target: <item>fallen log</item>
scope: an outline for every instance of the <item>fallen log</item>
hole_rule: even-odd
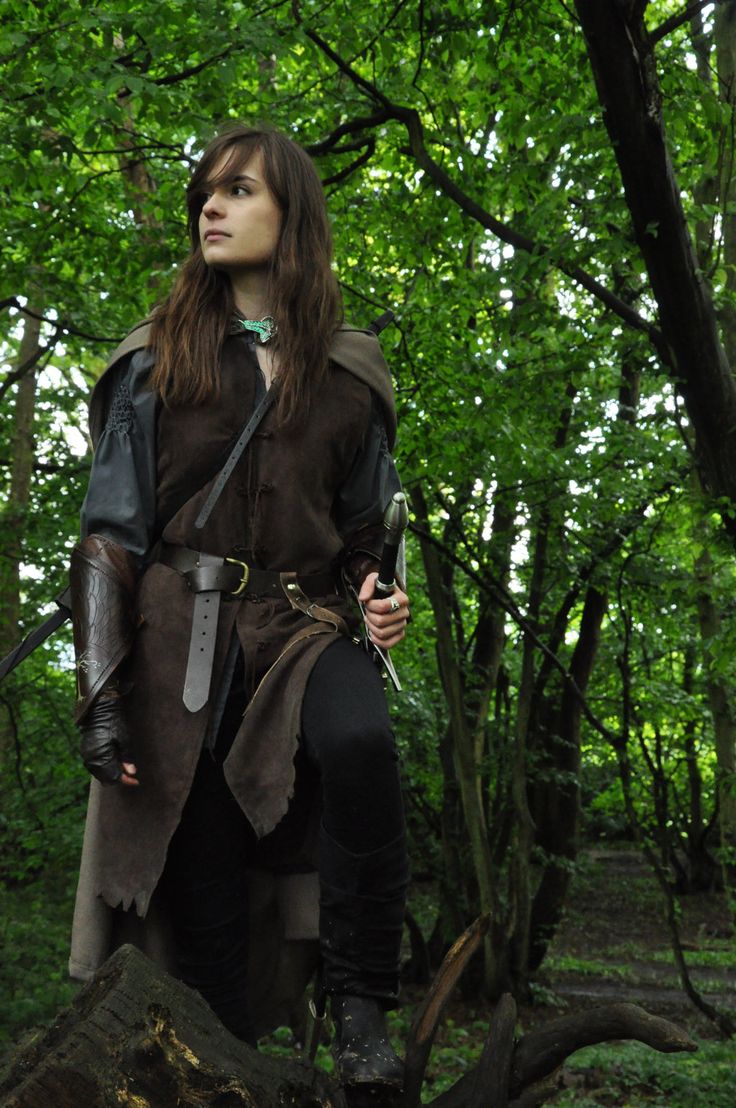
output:
[[[227,1108],[417,1108],[433,1042],[447,1002],[465,966],[482,941],[488,922],[481,918],[453,945],[417,1013],[407,1042],[405,1091],[399,1096],[345,1093],[327,1074],[304,1061],[264,1055],[234,1038],[220,1023],[199,995],[165,973],[131,945],[120,947],[47,1031],[20,1048],[0,1083],[0,1104],[9,1108],[108,1108],[163,1108],[205,1106]],[[698,1048],[680,1028],[631,1004],[612,1004],[559,1018],[515,1040],[516,1003],[507,993],[494,1008],[482,1056],[472,1071],[431,1102],[433,1108],[535,1108],[556,1096],[563,1061],[581,1047],[613,1039],[636,1039],[661,1052],[693,1051]]]
[[[49,1029],[17,1054],[0,1086],[0,1104],[12,1108],[106,1108],[113,1105],[134,1108],[173,1108],[177,1105],[228,1108],[270,1108],[287,1104],[293,1108],[345,1108],[344,1096],[324,1072],[302,1061],[266,1056],[236,1039],[225,1029],[199,995],[159,969],[134,947],[128,945],[119,948]]]

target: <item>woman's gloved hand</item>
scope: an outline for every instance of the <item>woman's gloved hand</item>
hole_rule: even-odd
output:
[[[93,776],[104,785],[122,784],[135,786],[139,784],[136,767],[132,761],[129,749],[129,740],[120,691],[116,684],[111,684],[102,690],[80,724],[81,739],[80,751],[84,765]]]

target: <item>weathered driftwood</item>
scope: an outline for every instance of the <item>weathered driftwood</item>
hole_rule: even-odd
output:
[[[471,956],[481,945],[488,923],[481,918],[452,947],[418,1011],[407,1042],[405,1093],[395,1097],[346,1096],[326,1074],[304,1062],[265,1056],[238,1041],[226,1031],[199,996],[161,971],[132,946],[121,947],[47,1031],[19,1051],[0,1085],[0,1104],[12,1108],[105,1108],[109,1105],[134,1108],[170,1108],[175,1105],[225,1108],[365,1108],[417,1108],[431,1048],[447,1002]],[[516,1006],[510,995],[503,996],[494,1010],[482,1056],[474,1069],[432,1102],[433,1108],[536,1108],[558,1092],[561,1064],[578,1048],[611,1039],[636,1039],[662,1052],[696,1050],[695,1044],[674,1025],[631,1004],[608,1005],[559,1018],[515,1040]]]

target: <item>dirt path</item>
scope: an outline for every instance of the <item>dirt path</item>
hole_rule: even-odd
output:
[[[705,1036],[713,1035],[712,1025],[698,1013],[681,988],[664,919],[662,897],[645,860],[633,849],[590,850],[582,859],[564,919],[539,978],[540,988],[549,990],[551,1002],[576,1007],[625,1000],[641,1004],[650,1011],[685,1023],[694,1033]],[[724,898],[716,894],[701,894],[681,898],[681,939],[693,983],[711,1005],[736,1011],[736,952]]]

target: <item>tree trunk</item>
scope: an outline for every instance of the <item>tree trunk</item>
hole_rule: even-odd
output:
[[[580,699],[566,682],[562,692],[555,735],[550,736],[550,751],[554,758],[555,781],[552,788],[545,789],[545,807],[535,813],[538,823],[538,839],[548,857],[541,880],[533,901],[529,955],[530,968],[534,969],[541,964],[561,917],[578,851],[580,792],[580,747],[582,711]],[[586,592],[579,634],[570,665],[570,672],[578,689],[585,695],[595,660],[602,622],[607,610],[607,597],[591,585]]]
[[[723,1],[715,7],[714,20],[714,38],[716,50],[716,87],[721,103],[730,110],[729,124],[724,124],[724,131],[728,127],[727,152],[722,161],[718,183],[719,193],[718,197],[722,224],[723,246],[723,260],[727,288],[731,295],[725,298],[719,312],[719,319],[724,345],[732,366],[736,355],[736,306],[733,301],[736,290],[736,213],[733,208],[736,197],[736,175],[734,171],[733,131],[736,100],[736,5],[733,0]]]
[[[3,515],[3,546],[0,573],[0,658],[4,657],[17,643],[21,637],[20,628],[21,592],[20,566],[23,559],[23,544],[34,463],[34,426],[36,375],[36,366],[40,345],[40,320],[27,314],[24,318],[23,332],[15,370],[28,366],[17,384],[11,445],[11,467],[9,492]],[[3,708],[0,720],[0,759],[5,759],[14,741],[14,730]],[[41,313],[37,305],[34,310]]]
[[[548,761],[545,767],[551,770],[543,784],[534,790],[533,818],[536,828],[536,843],[545,853],[544,870],[533,900],[530,919],[529,968],[536,969],[542,962],[562,916],[578,851],[580,812],[580,754],[582,711],[580,698],[567,682],[560,695],[560,703],[550,725],[540,727],[539,745],[545,744],[544,754]],[[608,607],[607,596],[591,583],[587,585],[577,640],[570,663],[570,674],[583,696],[587,691],[596,657],[602,625]],[[640,393],[640,369],[631,354],[623,356],[618,401],[617,424],[632,425],[636,422]],[[622,530],[617,536],[617,541],[623,542],[624,534]],[[560,626],[558,636],[562,638]]]
[[[439,901],[437,919],[429,942],[430,956],[434,965],[439,965],[455,936],[463,930],[472,914],[471,903],[468,894],[467,867],[462,864],[467,851],[467,835],[452,754],[452,737],[450,729],[446,728],[439,738],[439,757],[442,770],[442,806],[440,815],[442,862],[438,893]]]
[[[23,541],[34,462],[34,422],[36,375],[35,360],[39,352],[40,320],[26,314],[15,370],[29,366],[18,381],[12,431],[10,488],[3,515],[3,555],[2,592],[0,596],[0,658],[14,645],[17,638],[20,615],[20,564],[22,560]]]
[[[534,658],[535,646],[529,635],[525,633],[522,651],[522,666],[517,708],[516,737],[513,754],[511,789],[512,809],[509,873],[509,952],[510,972],[521,1000],[528,1000],[529,945],[531,912],[531,884],[530,857],[534,838],[533,825],[528,802],[528,737],[534,679]]]
[[[672,861],[677,877],[677,893],[712,891],[718,884],[718,865],[710,848],[710,823],[705,817],[703,798],[703,785],[697,740],[700,730],[699,721],[688,719],[684,726],[684,751],[688,785],[687,792],[687,808],[680,813],[684,826],[684,844],[686,867],[680,864],[674,840],[671,847]],[[683,651],[683,691],[687,697],[693,696],[696,653],[694,645],[688,641]]]
[[[448,708],[450,732],[452,736],[453,759],[470,846],[474,876],[477,883],[481,913],[496,917],[494,892],[491,875],[491,856],[478,770],[475,760],[474,737],[468,722],[461,670],[452,631],[452,617],[450,599],[445,588],[438,550],[420,534],[420,543],[427,581],[428,592],[438,630],[437,639],[438,663]],[[497,987],[497,957],[488,936],[484,942],[484,984],[490,996]],[[425,532],[429,531],[428,509],[421,490],[415,487],[411,494],[412,506],[418,521]]]
[[[538,746],[541,740],[539,732],[543,700],[536,692],[535,669],[536,642],[528,632],[523,636],[521,674],[518,696],[515,744],[511,786],[513,819],[509,898],[510,904],[511,958],[513,975],[522,996],[528,987],[532,908],[530,855],[535,841],[535,819],[529,803],[529,749]],[[532,568],[527,609],[527,619],[534,633],[540,633],[542,608],[547,585],[548,556],[551,535],[557,532],[560,520],[554,518],[550,505],[546,502],[539,512],[533,540]],[[555,431],[553,450],[560,451],[567,443],[576,389],[569,380]]]
[[[720,615],[712,599],[712,582],[711,557],[705,548],[696,561],[696,576],[698,584],[697,606],[702,642],[708,694],[713,721],[717,764],[717,790],[719,808],[720,854],[724,887],[732,913],[736,914],[736,722],[733,709],[733,690],[719,673],[713,661],[711,644],[717,640],[721,629]]]
[[[736,455],[732,448],[732,429],[736,424],[736,385],[720,337],[710,292],[703,278],[683,212],[678,185],[667,148],[653,48],[643,22],[644,3],[626,4],[611,0],[576,0],[576,8],[582,25],[605,122],[617,158],[636,239],[643,256],[659,310],[661,327],[670,353],[670,368],[696,433],[697,458],[704,485],[712,495],[736,503]],[[722,509],[722,522],[732,537],[736,537],[736,512]]]

